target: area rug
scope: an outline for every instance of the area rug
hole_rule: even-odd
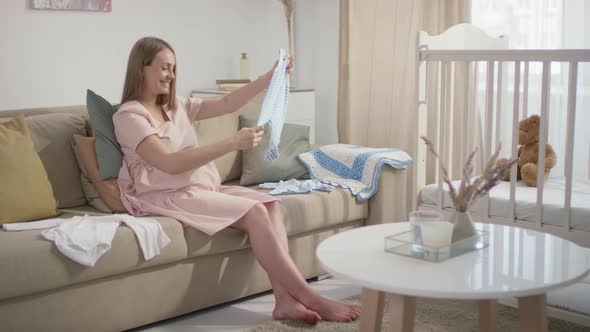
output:
[[[478,331],[477,301],[463,301],[428,299],[418,298],[416,306],[415,326],[414,331],[423,332]],[[315,325],[306,324],[298,321],[286,320],[282,321],[268,321],[250,330],[250,332],[287,332],[291,331],[348,332],[359,331],[360,319],[350,323],[320,322]],[[498,303],[498,331],[518,331],[518,310]],[[548,317],[549,332],[589,332],[590,328],[566,321]],[[355,296],[344,301],[344,302],[360,304],[360,296]],[[382,330],[386,330],[389,323],[389,317],[385,316],[383,320]]]

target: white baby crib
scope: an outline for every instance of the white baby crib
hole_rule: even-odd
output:
[[[585,151],[590,151],[590,142],[577,140],[575,133],[576,113],[584,110],[576,110],[579,64],[590,62],[590,50],[520,50],[508,49],[508,39],[504,37],[492,38],[477,28],[468,24],[459,24],[438,35],[432,36],[420,31],[417,42],[418,54],[416,73],[417,77],[416,129],[419,134],[415,141],[416,161],[413,180],[413,208],[452,210],[452,206],[440,172],[440,165],[427,152],[419,137],[427,133],[436,133],[428,136],[434,143],[453,180],[459,180],[466,157],[475,146],[482,153],[478,163],[492,154],[503,136],[511,135],[511,144],[506,145],[505,157],[517,158],[518,121],[535,110],[528,110],[529,96],[533,88],[529,84],[531,69],[540,63],[542,83],[538,92],[541,118],[539,160],[544,160],[548,134],[548,112],[567,112],[567,120],[563,132],[565,139],[565,155],[559,155],[559,162],[565,163],[562,174],[554,174],[545,182],[541,181],[545,164],[539,164],[538,187],[534,188],[516,181],[516,164],[511,168],[511,182],[502,182],[472,208],[471,212],[477,221],[514,225],[523,228],[539,230],[565,238],[590,248],[590,175],[583,179],[574,179],[572,175],[574,146],[584,146]],[[565,63],[568,69],[567,104],[566,109],[550,109],[551,67],[552,63]],[[481,117],[474,106],[478,89],[486,95]],[[512,119],[510,128],[502,128],[502,115],[508,112]],[[484,63],[487,70],[478,72],[476,63]],[[590,158],[584,164],[590,174]]]

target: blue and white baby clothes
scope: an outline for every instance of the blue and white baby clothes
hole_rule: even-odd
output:
[[[344,144],[331,144],[298,155],[297,159],[305,165],[311,178],[329,184],[349,189],[359,202],[365,201],[376,193],[382,166],[387,165],[400,170],[404,169],[413,162],[412,158],[405,152],[399,149],[385,148],[370,148]]]
[[[269,124],[271,129],[270,145],[264,158],[266,160],[277,160],[279,157],[279,145],[281,134],[285,120],[288,107],[289,85],[289,80],[287,70],[288,61],[284,59],[286,54],[285,49],[280,49],[278,63],[275,69],[261,108],[260,114],[257,125],[264,125]]]
[[[272,182],[266,182],[262,184],[259,184],[259,187],[265,189],[275,189],[267,193],[271,195],[294,194],[309,194],[312,190],[329,192],[334,188],[317,180],[309,180],[299,181],[295,179],[291,179],[286,181]]]

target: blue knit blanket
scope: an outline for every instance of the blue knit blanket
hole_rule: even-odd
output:
[[[304,164],[308,171],[311,179],[316,179],[324,183],[349,189],[358,202],[366,201],[377,192],[378,183],[383,165],[388,165],[396,169],[403,170],[414,161],[406,152],[399,149],[385,148],[369,148],[343,144],[331,144],[298,155],[298,160]]]

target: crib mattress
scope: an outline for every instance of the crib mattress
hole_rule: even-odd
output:
[[[558,226],[566,225],[564,208],[565,194],[565,177],[554,177],[547,180],[543,189],[543,220],[546,224]],[[576,179],[573,183],[571,202],[572,227],[579,230],[590,231],[590,180],[582,179]],[[529,187],[519,180],[516,185],[516,215],[517,219],[536,222],[536,210],[537,188]],[[503,181],[490,191],[490,211],[492,216],[497,217],[510,218],[510,183]],[[420,193],[420,204],[437,205],[437,184],[432,184],[423,188]],[[486,199],[482,198],[469,210],[477,213],[484,213]],[[444,207],[453,207],[448,193],[448,188],[445,184],[443,197]],[[457,188],[460,182],[454,180],[453,185]]]

